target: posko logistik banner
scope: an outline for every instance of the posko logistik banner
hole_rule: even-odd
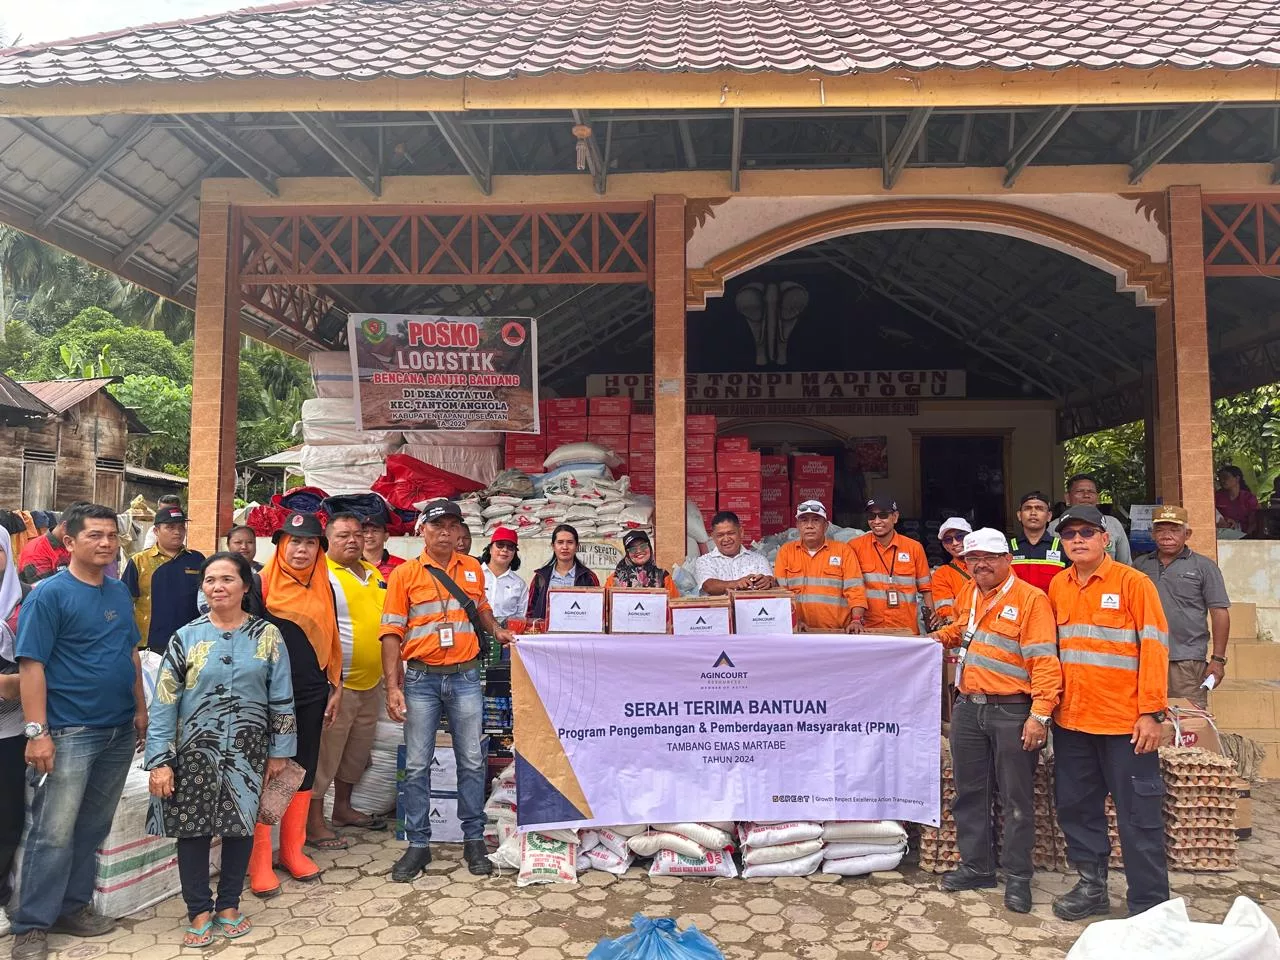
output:
[[[366,430],[410,430],[538,432],[537,359],[537,323],[530,318],[362,314],[349,316],[348,333],[360,427]]]
[[[521,830],[693,821],[900,820],[939,824],[941,646],[929,638],[807,634],[794,636],[683,636],[530,635],[521,637],[512,654],[518,823]]]

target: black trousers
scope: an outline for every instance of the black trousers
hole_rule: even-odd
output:
[[[1030,879],[1033,872],[1033,851],[1035,839],[1034,783],[1038,752],[1022,749],[1022,730],[1030,712],[1030,704],[977,704],[958,699],[952,712],[950,738],[956,795],[952,807],[957,829],[957,842],[963,863],[978,873],[994,874],[996,865],[993,841],[993,791],[998,785],[1004,817],[1001,861],[1007,875]]]
[[[312,790],[316,775],[323,731],[324,715],[327,704],[327,700],[321,699],[299,704],[295,703],[296,733],[296,753],[293,760],[305,769],[305,776],[299,788],[299,792]]]
[[[25,735],[0,739],[0,907],[5,907],[12,895],[10,875],[23,832],[26,812],[25,795],[25,750],[27,742]]]
[[[183,898],[187,906],[189,921],[204,912],[238,909],[253,844],[253,837],[223,837],[222,850],[216,902],[211,891],[209,874],[210,862],[211,836],[190,838],[181,838],[176,841],[179,872]]]
[[[1116,807],[1118,831],[1128,887],[1127,900],[1130,913],[1138,913],[1169,899],[1163,804],[1165,790],[1157,752],[1136,755],[1128,735],[1098,735],[1058,728],[1054,733],[1056,795],[1059,821],[1067,841],[1067,855],[1072,863],[1091,862],[1105,865],[1111,853],[1104,799],[1110,792]]]

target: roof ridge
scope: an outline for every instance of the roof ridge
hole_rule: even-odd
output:
[[[191,17],[137,24],[96,33],[19,46],[0,47],[0,56],[20,56],[66,46],[74,46],[122,37],[145,30],[162,29],[195,25],[230,17],[282,12],[324,5],[335,2],[335,0],[279,0],[279,2],[233,9]]]

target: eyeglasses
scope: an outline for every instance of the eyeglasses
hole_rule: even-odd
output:
[[[948,534],[941,537],[943,544],[963,543],[965,535],[963,534]]]
[[[629,555],[638,555],[647,552],[651,549],[650,544],[642,542],[635,544],[626,549]]]
[[[1058,536],[1062,541],[1070,541],[1078,538],[1087,540],[1091,539],[1101,532],[1098,528],[1090,526],[1078,526],[1059,531]]]
[[[886,520],[892,518],[892,512],[873,511],[868,513],[869,519]]]

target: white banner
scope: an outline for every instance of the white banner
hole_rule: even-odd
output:
[[[892,819],[939,824],[941,646],[927,638],[809,634],[800,636],[661,636],[547,635],[522,637],[514,652],[512,670],[520,829],[695,821],[871,820]]]

